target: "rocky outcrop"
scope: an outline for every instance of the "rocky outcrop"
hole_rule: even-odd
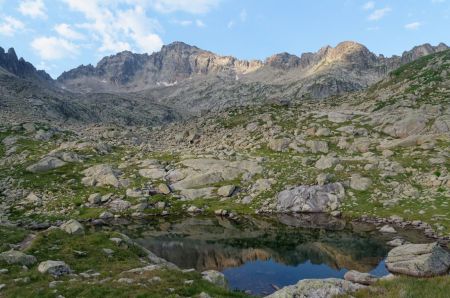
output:
[[[18,58],[14,49],[10,48],[7,52],[2,48],[0,46],[0,67],[22,79],[26,79],[48,84],[52,82],[52,78],[44,71],[41,70],[39,71],[30,63],[26,61],[22,58]]]
[[[280,192],[277,196],[276,209],[279,212],[330,212],[338,209],[345,195],[344,187],[339,183],[333,183],[320,186],[318,185],[311,186],[305,185],[300,186]]]
[[[42,159],[35,164],[31,165],[32,166],[27,167],[27,171],[34,173],[40,173],[49,171],[63,166],[67,164],[63,161],[55,157],[50,157],[50,156]]]
[[[289,298],[293,297],[300,298],[329,298],[334,297],[338,295],[342,295],[351,293],[361,289],[365,288],[365,286],[348,281],[340,279],[332,278],[326,279],[307,279],[299,281],[296,285],[289,286],[285,287],[266,297],[267,298]]]
[[[445,274],[449,271],[450,265],[450,253],[441,247],[436,243],[432,243],[428,244],[408,244],[399,246],[391,250],[388,254],[386,261],[386,267],[390,272],[419,277],[428,277]]]

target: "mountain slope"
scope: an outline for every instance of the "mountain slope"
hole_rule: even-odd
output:
[[[177,90],[179,84],[186,80],[191,82],[202,81],[209,81],[217,79],[231,85],[237,80],[246,83],[253,83],[266,85],[268,89],[273,85],[279,86],[283,89],[290,89],[284,96],[322,98],[347,92],[361,90],[385,77],[387,73],[403,64],[410,62],[422,56],[447,49],[447,45],[441,44],[435,47],[428,44],[416,47],[410,51],[405,52],[401,57],[395,56],[387,58],[373,54],[363,45],[353,42],[343,42],[334,47],[327,46],[321,49],[316,53],[305,53],[300,57],[287,53],[277,54],[268,58],[264,62],[239,60],[230,56],[220,56],[215,54],[181,42],[175,42],[162,47],[161,51],[151,55],[122,52],[115,55],[103,58],[95,67],[91,65],[79,67],[64,73],[58,78],[58,82],[62,87],[75,92],[138,92],[150,89],[169,87]]]

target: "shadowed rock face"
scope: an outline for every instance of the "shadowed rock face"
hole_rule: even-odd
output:
[[[22,58],[18,59],[14,49],[10,48],[7,52],[2,48],[0,46],[0,67],[13,74],[21,78],[25,79],[34,80],[43,83],[47,83],[52,82],[52,78],[44,71],[39,71],[30,63],[26,61]]]

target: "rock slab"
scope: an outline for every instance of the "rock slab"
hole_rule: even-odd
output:
[[[305,279],[300,281],[295,285],[285,287],[281,289],[266,297],[267,298],[293,298],[291,297],[300,298],[329,298],[357,291],[357,290],[365,288],[365,286],[341,279],[331,278],[326,279]]]
[[[450,253],[438,245],[438,243],[430,243],[428,244],[407,244],[396,247],[389,252],[386,261],[386,267],[390,272],[419,277],[428,277],[446,274],[449,270],[450,266]]]

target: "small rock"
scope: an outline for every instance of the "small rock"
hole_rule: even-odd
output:
[[[169,186],[164,183],[162,183],[158,185],[158,191],[162,194],[163,194],[167,195],[171,193],[171,188],[170,190]]]
[[[405,244],[405,240],[400,238],[397,238],[392,240],[388,242],[387,241],[387,245],[394,247],[397,247]]]
[[[110,219],[114,217],[115,216],[111,213],[107,211],[103,212],[99,215],[100,220],[101,219]]]
[[[70,220],[60,226],[61,229],[69,234],[77,235],[81,235],[84,234],[84,227],[77,221],[73,219]]]
[[[344,279],[348,281],[349,281],[364,285],[371,285],[375,283],[378,279],[377,277],[368,273],[362,273],[354,270],[350,270],[344,275]]]
[[[62,275],[69,274],[71,271],[70,267],[64,262],[62,261],[57,261],[50,260],[42,262],[41,262],[38,267],[38,271],[41,273],[47,273],[57,277]]]
[[[217,190],[217,194],[220,196],[224,197],[228,197],[232,196],[232,195],[236,188],[234,185],[226,185],[221,187]]]
[[[224,288],[228,287],[227,286],[227,283],[225,277],[223,273],[213,270],[202,271],[202,279],[206,280],[212,283],[217,286]]]
[[[88,201],[89,203],[94,205],[96,204],[100,204],[102,202],[102,198],[101,194],[97,193],[96,193],[89,195]]]
[[[361,191],[365,191],[366,190],[371,186],[372,182],[370,178],[362,177],[362,176],[358,174],[354,174],[351,176],[350,187],[353,189]]]
[[[396,231],[393,227],[388,225],[384,225],[379,231],[382,233],[396,233]]]

